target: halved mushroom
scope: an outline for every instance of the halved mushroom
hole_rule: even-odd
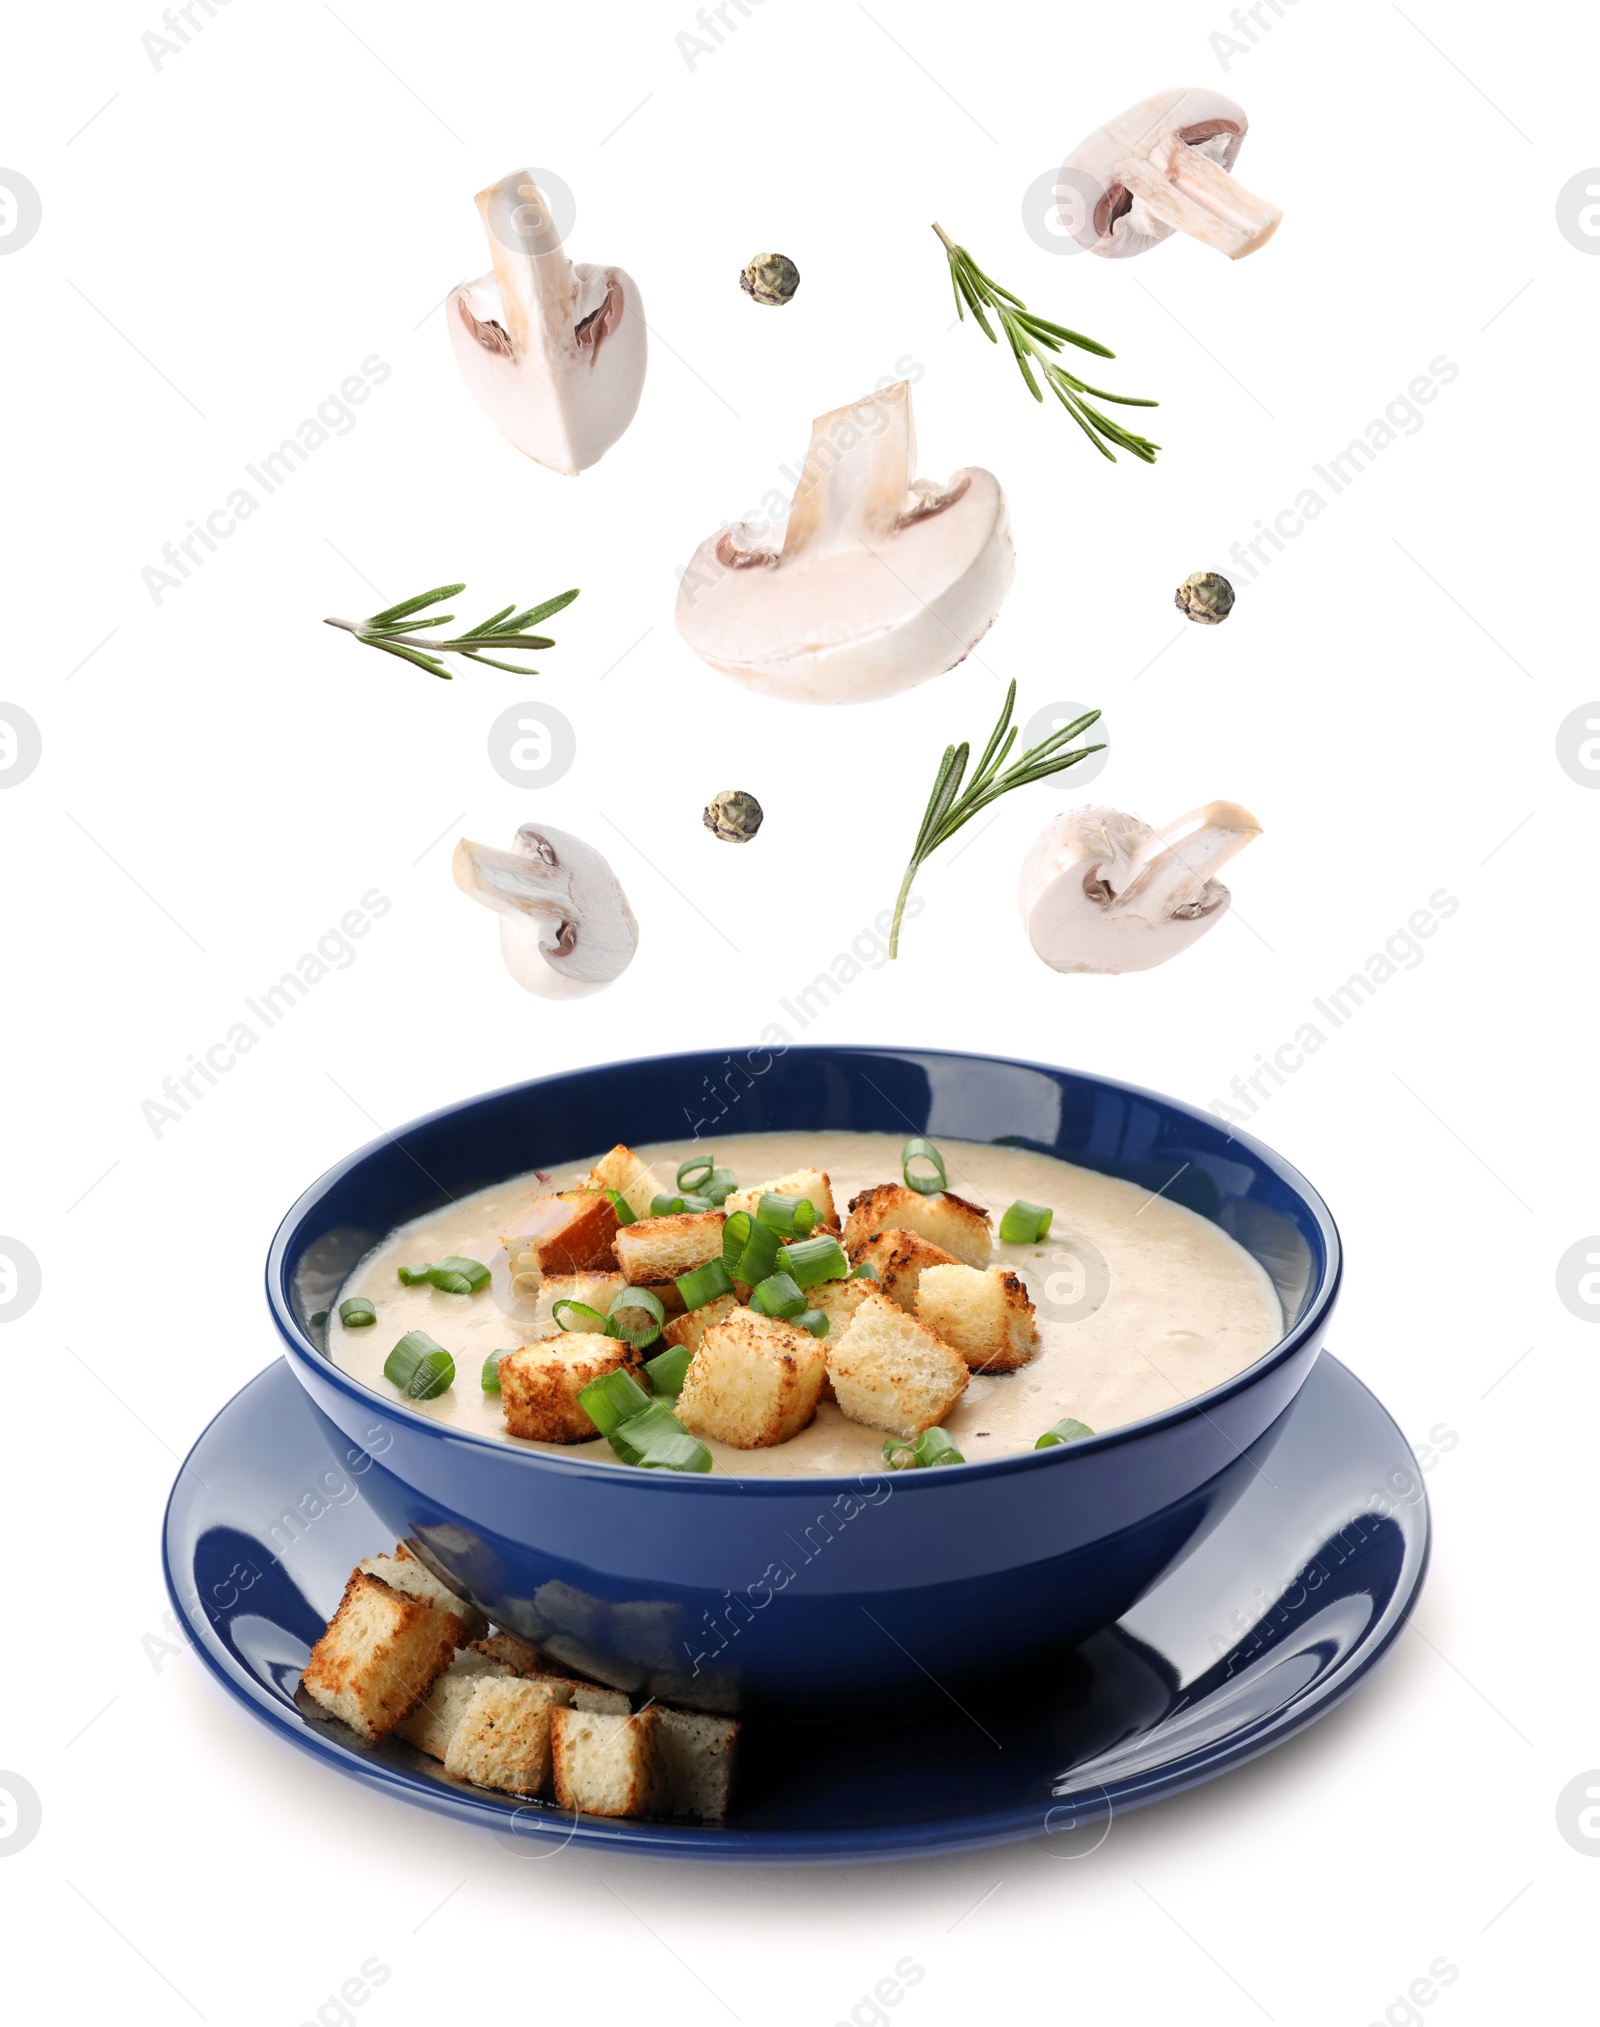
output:
[[[639,404],[646,368],[646,331],[639,289],[621,268],[569,262],[544,195],[524,170],[477,194],[493,263],[492,272],[452,290],[446,304],[447,326],[458,365],[469,390],[502,435],[531,459],[570,476],[593,465],[625,431]]]
[[[528,824],[519,828],[510,853],[460,839],[451,866],[458,888],[500,915],[501,952],[514,979],[526,989],[543,997],[570,998],[593,992],[618,978],[632,960],[638,941],[637,925],[619,881],[602,855],[579,838],[548,826]]]
[[[1162,92],[1137,104],[1083,141],[1068,157],[1059,177],[1058,212],[1065,228],[1086,248],[1105,257],[1120,258],[1143,253],[1177,229],[1237,260],[1268,241],[1281,221],[1282,211],[1249,192],[1229,175],[1249,126],[1242,108],[1219,92],[1197,88]]]
[[[946,486],[914,479],[915,443],[909,384],[903,381],[815,420],[806,462],[778,549],[747,523],[735,523],[702,542],[680,584],[675,620],[682,638],[711,666],[769,695],[809,703],[851,703],[889,696],[959,664],[989,629],[1012,583],[1014,560],[1004,494],[992,474],[978,468],[959,469]]]
[[[1261,832],[1254,817],[1237,804],[1218,800],[1177,820],[1160,833],[1133,816],[1099,806],[1063,814],[1034,842],[1024,860],[1019,887],[1020,908],[1034,951],[1053,969],[1061,972],[1115,974],[1152,968],[1187,949],[1227,911],[1232,895],[1213,874]]]

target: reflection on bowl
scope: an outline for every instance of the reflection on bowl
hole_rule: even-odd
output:
[[[568,1072],[462,1102],[371,1143],[316,1182],[285,1217],[268,1255],[267,1295],[293,1370],[311,1398],[332,1450],[386,1524],[498,1623],[606,1682],[709,1709],[922,1702],[969,1676],[1075,1644],[1115,1620],[1212,1527],[1261,1465],[1325,1335],[1341,1274],[1338,1232],[1316,1191],[1273,1153],[1195,1110],[1135,1087],[1047,1066],[935,1051],[793,1048],[665,1057]],[[689,1132],[880,1131],[1027,1146],[1149,1188],[1215,1221],[1261,1262],[1279,1292],[1288,1329],[1278,1345],[1231,1381],[1163,1413],[1066,1447],[924,1473],[738,1478],[635,1470],[502,1444],[440,1424],[372,1391],[330,1363],[316,1322],[359,1257],[396,1225],[536,1164],[553,1168],[614,1144],[681,1139]]]

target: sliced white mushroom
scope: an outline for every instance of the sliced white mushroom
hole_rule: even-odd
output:
[[[638,286],[620,268],[569,262],[544,194],[524,170],[477,194],[493,263],[492,272],[452,290],[445,307],[451,343],[466,386],[502,435],[533,460],[570,476],[593,465],[624,432],[638,407],[646,371],[646,329]]]
[[[1196,88],[1161,92],[1132,107],[1079,144],[1063,166],[1058,183],[1058,211],[1064,226],[1084,247],[1105,257],[1118,258],[1142,254],[1177,229],[1237,260],[1265,244],[1282,220],[1282,210],[1247,191],[1230,173],[1249,126],[1242,108],[1219,92]]]
[[[1183,952],[1208,931],[1229,907],[1232,895],[1214,874],[1261,832],[1253,815],[1235,803],[1216,800],[1158,831],[1136,818],[1106,807],[1087,807],[1061,815],[1034,842],[1024,860],[1019,887],[1021,913],[1035,953],[1055,971],[1112,974],[1149,969]]]
[[[915,442],[909,384],[901,382],[816,420],[804,470],[778,547],[744,522],[726,527],[701,544],[680,584],[675,618],[681,636],[709,665],[771,696],[808,703],[851,703],[889,696],[959,664],[991,626],[1012,583],[1014,560],[1004,493],[991,473],[974,467],[958,470],[946,486],[914,478]]]
[[[544,997],[571,998],[594,992],[618,978],[632,960],[638,941],[637,925],[619,881],[602,854],[576,836],[545,825],[523,825],[509,853],[462,839],[456,847],[452,869],[457,886],[466,894],[499,914],[502,954],[514,979],[527,990]]]

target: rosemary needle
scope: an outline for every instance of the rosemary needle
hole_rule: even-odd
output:
[[[353,633],[361,642],[406,660],[447,681],[453,673],[439,657],[455,653],[465,660],[519,674],[537,674],[532,666],[494,659],[485,649],[536,651],[554,646],[552,638],[527,631],[571,603],[580,593],[575,588],[522,612],[510,605],[454,638],[417,637],[426,629],[453,625],[453,614],[414,618],[427,607],[465,591],[464,583],[436,587],[359,622],[331,617],[324,623]]]
[[[1027,750],[1004,773],[1000,770],[1018,735],[1011,721],[1016,689],[1015,680],[1009,686],[1001,716],[966,789],[961,791],[970,752],[968,742],[946,748],[896,901],[890,934],[889,957],[897,957],[901,920],[917,868],[984,807],[1010,791],[1059,772],[1105,748],[1103,743],[1062,752],[1064,744],[1088,729],[1102,714],[1093,709]]]
[[[993,344],[1000,341],[985,312],[992,312],[1004,331],[1024,381],[1036,401],[1045,399],[1034,368],[1102,455],[1115,463],[1113,444],[1151,465],[1160,446],[1131,432],[1093,406],[1084,396],[1125,406],[1158,407],[1155,401],[1118,395],[1092,386],[1072,374],[1054,358],[1065,343],[1107,359],[1115,356],[1108,348],[1081,334],[1032,314],[1020,298],[994,281],[978,266],[964,246],[954,243],[936,222],[932,227],[946,249],[959,318],[965,320],[967,308]]]

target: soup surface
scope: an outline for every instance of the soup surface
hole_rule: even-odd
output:
[[[1020,1275],[1036,1306],[1040,1345],[1031,1363],[1015,1373],[974,1377],[943,1425],[969,1462],[1033,1449],[1038,1435],[1069,1415],[1099,1433],[1171,1407],[1236,1375],[1272,1347],[1284,1333],[1281,1306],[1264,1268],[1217,1225],[1160,1195],[1032,1151],[941,1139],[950,1190],[990,1211],[997,1234],[1003,1210],[1017,1198],[1053,1207],[1051,1233],[1036,1245],[995,1245],[991,1261]],[[497,1302],[505,1277],[475,1296],[399,1284],[397,1268],[454,1254],[492,1263],[501,1233],[536,1191],[576,1186],[593,1165],[587,1161],[553,1171],[550,1183],[528,1173],[419,1218],[391,1233],[353,1272],[338,1297],[364,1296],[377,1309],[377,1325],[351,1330],[330,1313],[328,1343],[334,1362],[388,1400],[402,1397],[382,1373],[385,1359],[403,1333],[420,1328],[451,1352],[458,1372],[453,1387],[415,1410],[447,1424],[531,1449],[614,1462],[606,1441],[560,1447],[512,1438],[504,1430],[499,1396],[482,1392],[479,1375],[486,1356],[522,1344],[524,1333]],[[812,1166],[827,1171],[841,1222],[850,1198],[873,1184],[901,1180],[901,1136],[826,1132],[734,1136],[715,1144],[715,1157],[747,1186]],[[832,1402],[823,1402],[810,1428],[771,1449],[741,1450],[710,1442],[715,1471],[731,1477],[881,1471],[883,1433],[847,1419]],[[712,1149],[663,1143],[636,1149],[669,1187],[680,1163]]]

